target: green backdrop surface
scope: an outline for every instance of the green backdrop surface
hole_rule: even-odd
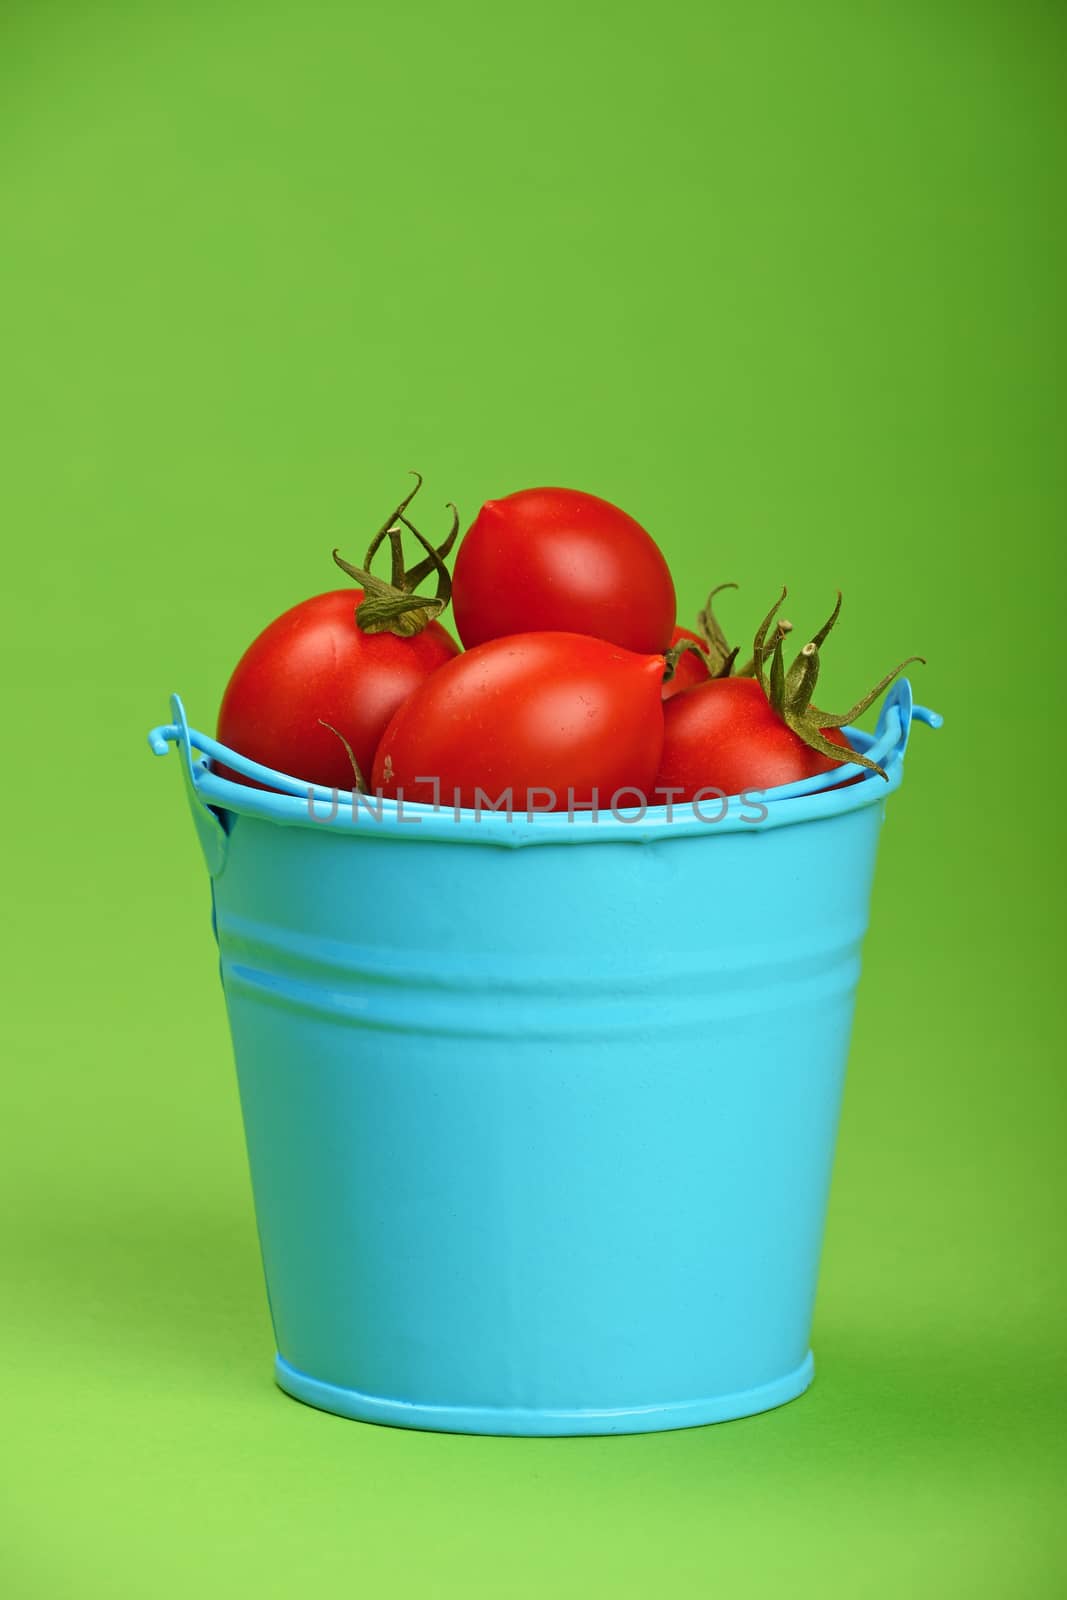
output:
[[[300,1594],[1049,1596],[1063,1593],[1063,1053],[1058,586],[1063,576],[1065,29],[1060,6],[924,3],[496,4],[9,4],[0,11],[0,331],[3,453],[5,812],[2,1419],[0,1567],[15,1598]],[[668,1435],[606,1440],[496,1442],[346,1424],[290,1402],[272,1386],[270,1337],[203,872],[173,764],[152,761],[143,738],[176,687],[203,726],[244,642],[286,604],[334,583],[329,548],[357,550],[416,465],[429,509],[548,480],[602,492],[647,522],[671,557],[685,614],[714,580],[737,579],[731,622],[789,581],[794,621],[821,620],[838,584],[846,606],[827,664],[827,699],[848,695],[912,649],[927,654],[918,693],[947,716],[936,738],[919,729],[883,842],[839,1148],[815,1333],[819,1379],[803,1401],[751,1421]]]

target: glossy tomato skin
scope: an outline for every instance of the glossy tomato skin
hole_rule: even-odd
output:
[[[677,625],[673,630],[670,642],[672,648],[685,639],[700,648],[700,656],[693,650],[685,650],[678,659],[673,677],[662,685],[662,699],[667,700],[684,691],[708,680],[710,673],[703,642],[697,634]]]
[[[624,788],[630,797],[617,800],[620,808],[638,805],[633,789],[649,797],[662,750],[663,718],[660,691],[663,657],[636,654],[586,635],[544,631],[491,640],[452,660],[425,681],[398,709],[380,741],[370,787],[385,796],[423,803],[484,809],[507,793],[515,812],[587,807],[594,799],[606,810]]]
[[[669,647],[677,603],[673,582],[663,554],[645,529],[624,511],[599,497],[576,490],[541,488],[521,491],[484,505],[462,541],[455,564],[452,597],[457,632],[467,648],[510,634],[539,630],[586,633],[639,653],[658,653]]]
[[[349,791],[353,781],[351,764],[341,741],[319,722],[321,718],[346,735],[364,775],[368,777],[379,738],[397,708],[413,690],[459,652],[455,640],[435,621],[411,638],[364,633],[355,622],[355,610],[363,597],[361,590],[351,587],[314,596],[283,613],[258,635],[238,662],[223,696],[218,722],[219,741],[253,760],[309,782]],[[221,774],[240,782],[251,782],[221,767]]]
[[[664,746],[656,785],[682,791],[676,796],[679,803],[693,799],[701,789],[719,790],[730,797],[748,790],[764,790],[834,770],[837,763],[806,745],[773,711],[757,681],[749,678],[711,679],[673,698],[664,707]],[[826,736],[847,751],[850,747],[840,730],[826,730]]]

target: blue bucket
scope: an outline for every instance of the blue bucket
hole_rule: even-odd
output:
[[[189,728],[176,696],[172,722],[149,736],[158,754],[176,744],[211,883],[222,978],[232,1032],[281,1388],[304,1402],[347,1417],[415,1428],[502,1435],[620,1434],[693,1426],[761,1412],[801,1395],[814,1376],[809,1340],[835,1138],[877,841],[887,798],[898,786],[912,716],[935,723],[901,681],[886,700],[876,733],[849,733],[889,774],[826,790],[826,777],[768,792],[764,818],[738,800],[721,810],[518,817],[380,802],[380,813],[262,768]],[[211,761],[275,782],[281,794],[230,783],[212,772]]]

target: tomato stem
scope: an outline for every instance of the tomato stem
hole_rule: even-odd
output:
[[[715,596],[726,589],[735,589],[739,586],[733,582],[724,582],[710,590],[703,609],[698,613],[697,626],[705,644],[712,677],[728,677],[738,650],[729,645],[727,638],[714,612],[713,603]]]
[[[318,718],[319,724],[326,728],[340,740],[345,749],[352,768],[354,781],[353,786],[355,792],[364,794],[368,792],[367,785],[351,745],[343,733],[324,719]]]
[[[710,591],[704,607],[698,615],[697,625],[705,645],[706,657],[710,665],[710,676],[714,678],[734,676],[751,678],[756,676],[756,662],[751,656],[740,668],[735,664],[740,649],[731,646],[714,612],[713,603],[715,596],[726,589],[736,589],[738,585],[732,582],[726,582],[718,585]],[[776,626],[784,633],[791,631],[792,624],[782,619]]]
[[[664,653],[665,668],[663,676],[663,683],[670,683],[676,675],[678,664],[684,654],[691,651],[710,669],[711,663],[705,646],[697,641],[683,638]],[[726,670],[709,674],[713,676],[727,676],[736,650],[727,657]]]
[[[334,549],[333,558],[338,567],[364,588],[364,597],[356,609],[356,623],[366,633],[391,632],[401,637],[412,637],[420,632],[447,607],[451,597],[451,577],[444,563],[458,536],[459,518],[455,504],[448,503],[453,516],[449,533],[439,546],[434,546],[405,514],[423,482],[421,475],[413,471],[416,483],[385,521],[371,540],[362,567],[349,563]],[[375,575],[370,569],[378,551],[387,539],[391,554],[391,577],[389,583]],[[403,542],[403,528],[412,534],[426,553],[412,568],[406,568]],[[432,573],[436,574],[436,590],[432,597],[413,592]]]
[[[822,711],[812,703],[821,665],[820,648],[832,630],[840,613],[842,598],[839,590],[831,615],[810,641],[803,646],[789,668],[785,669],[782,646],[789,625],[778,622],[773,641],[768,641],[768,631],[787,592],[784,587],[780,596],[757,630],[753,648],[754,673],[773,710],[800,739],[812,749],[839,762],[852,762],[873,771],[887,781],[887,774],[881,766],[853,749],[843,756],[841,747],[827,737],[827,731],[841,728],[863,713],[902,670],[913,662],[924,662],[924,657],[914,656],[901,662],[846,712],[839,715]],[[769,674],[766,669],[767,655],[771,657]]]

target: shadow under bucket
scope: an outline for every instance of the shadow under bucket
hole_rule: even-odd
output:
[[[840,773],[767,792],[765,820],[734,800],[720,822],[700,821],[689,806],[649,810],[642,819],[502,816],[383,803],[379,817],[276,773],[277,794],[225,781],[210,770],[212,757],[252,777],[265,770],[189,728],[175,696],[172,722],[149,735],[157,754],[176,744],[208,869],[282,1389],[310,1404],[351,1418],[425,1429],[518,1436],[623,1433],[700,1425],[766,1410],[801,1394],[814,1375],[809,1340],[839,1107],[879,829],[887,796],[899,786],[912,716],[937,724],[901,681],[886,700],[876,733],[849,736],[888,771],[840,789]]]

